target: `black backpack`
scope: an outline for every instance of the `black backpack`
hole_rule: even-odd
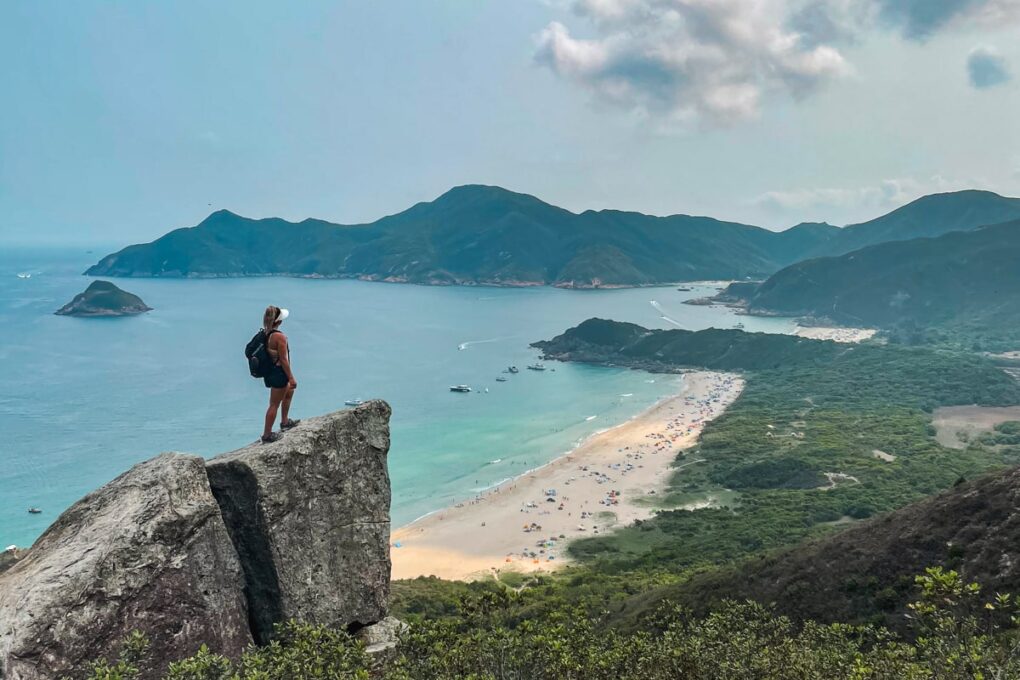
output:
[[[246,345],[244,353],[248,363],[251,376],[255,378],[262,378],[268,375],[274,365],[267,349],[268,339],[273,333],[279,332],[274,329],[267,335],[264,330],[259,330]]]

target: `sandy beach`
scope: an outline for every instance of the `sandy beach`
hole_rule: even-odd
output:
[[[574,538],[604,534],[613,526],[622,526],[652,516],[653,508],[646,502],[665,489],[677,453],[695,443],[704,424],[719,415],[738,396],[744,384],[739,375],[702,371],[686,373],[681,393],[661,401],[629,421],[588,438],[574,451],[474,498],[432,514],[394,531],[391,537],[392,579],[431,575],[449,579],[470,579],[491,576],[495,570],[533,571],[554,569],[567,563],[565,547]]]
[[[798,326],[794,334],[798,336],[812,339],[827,340],[831,340],[843,343],[858,343],[871,338],[878,332],[874,329],[834,327],[812,327]]]

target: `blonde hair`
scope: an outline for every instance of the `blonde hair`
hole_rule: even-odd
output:
[[[265,309],[263,320],[263,331],[267,334],[274,329],[278,322],[278,319],[281,311],[279,307],[271,305]]]

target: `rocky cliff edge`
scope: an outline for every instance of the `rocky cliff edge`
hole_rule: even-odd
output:
[[[89,660],[115,655],[123,638],[136,629],[149,637],[152,666],[143,670],[143,677],[159,677],[170,660],[194,653],[203,642],[214,651],[236,658],[247,644],[267,642],[275,623],[292,618],[354,631],[385,619],[389,585],[389,523],[390,487],[387,466],[390,406],[377,400],[356,408],[306,420],[276,443],[250,446],[206,461],[196,456],[170,452],[139,464],[67,509],[21,558],[0,575],[0,677],[4,680],[47,680],[73,673]]]

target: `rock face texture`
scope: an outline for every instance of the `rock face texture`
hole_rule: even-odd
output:
[[[276,444],[257,444],[208,461],[209,478],[246,573],[255,640],[264,642],[272,632],[272,622],[291,618],[354,630],[385,618],[390,576],[389,539],[390,488],[386,460],[389,444],[389,406],[377,400],[352,410],[305,421]]]
[[[385,619],[389,585],[389,480],[387,468],[389,405],[375,400],[357,408],[303,421],[275,444],[251,446],[210,460],[183,454],[164,454],[138,465],[69,508],[17,562],[0,572],[0,680],[48,680],[75,674],[88,660],[116,657],[123,640],[136,629],[150,638],[150,654],[141,678],[160,678],[170,661],[194,653],[204,642],[212,651],[236,658],[247,644],[269,641],[274,623],[291,618],[355,631]]]
[[[101,317],[124,316],[139,314],[152,310],[137,296],[127,292],[106,281],[93,281],[85,291],[75,296],[73,300],[57,310],[54,314],[61,315],[87,317]]]
[[[123,639],[137,628],[150,637],[153,660],[171,658],[195,652],[203,642],[228,654],[238,654],[251,640],[242,590],[242,572],[208,483],[203,458],[178,454],[164,454],[135,467],[73,505],[42,535],[25,557],[0,575],[0,675],[6,680],[33,680],[59,677],[91,659],[115,655]]]

